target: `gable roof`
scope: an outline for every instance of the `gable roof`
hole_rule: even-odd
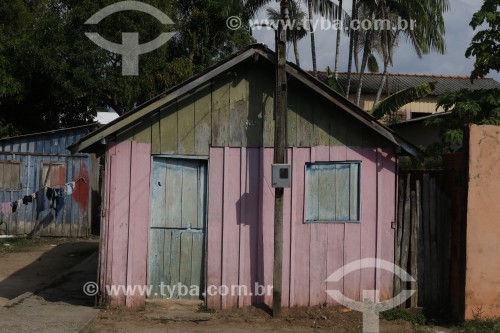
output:
[[[436,81],[437,83],[436,89],[429,95],[434,96],[439,96],[446,92],[455,92],[464,89],[476,90],[483,89],[500,89],[500,83],[490,78],[476,79],[472,85],[469,76],[450,76],[436,75],[414,74],[389,74],[387,82],[384,88],[383,94],[387,94],[387,89],[392,94],[404,89],[410,88],[424,83]],[[380,86],[383,74],[379,73],[364,73],[363,86],[362,90],[364,94],[376,94]],[[351,84],[350,93],[356,93],[358,86],[357,73],[353,73]],[[347,85],[347,73],[339,73],[339,83],[345,91]],[[318,72],[318,79],[323,82],[326,82],[327,76],[326,72]]]
[[[275,53],[262,44],[254,44],[234,54],[227,59],[199,74],[170,89],[162,94],[141,105],[117,119],[91,133],[72,146],[68,147],[71,151],[88,152],[93,150],[92,146],[132,124],[170,102],[190,92],[206,82],[246,60],[253,57],[255,59],[261,57],[273,64],[277,63]],[[402,138],[397,134],[360,108],[335,92],[325,84],[292,63],[287,63],[287,73],[325,98],[335,104],[351,116],[395,145],[413,156],[422,157],[423,153],[417,148]]]

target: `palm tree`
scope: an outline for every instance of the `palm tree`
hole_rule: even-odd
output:
[[[316,51],[315,34],[313,24],[312,2],[312,0],[306,0],[307,2],[310,28],[311,48],[312,56],[313,72],[314,76],[317,76],[317,66]]]
[[[311,47],[313,66],[313,70],[315,74],[317,72],[316,57],[316,48],[315,37],[312,24],[313,14],[318,14],[328,19],[332,18],[335,19],[340,8],[331,0],[304,0],[308,2],[307,3],[309,20],[310,24],[309,28],[311,35]],[[247,0],[244,4],[243,16],[243,20],[253,17],[261,8],[273,0]],[[276,2],[281,2],[278,0],[276,0]]]
[[[343,26],[342,21],[343,23],[343,0],[339,0],[339,12],[338,19],[341,26],[337,29],[336,43],[335,62],[334,69],[334,73],[335,79],[338,79],[339,56],[340,52],[341,34],[341,30]]]
[[[300,68],[300,58],[298,46],[298,41],[302,39],[307,36],[307,27],[303,24],[305,24],[305,19],[307,14],[302,10],[299,3],[295,0],[291,0],[289,6],[289,10],[290,20],[296,23],[292,27],[288,29],[287,34],[287,41],[293,45],[296,63]],[[269,7],[266,11],[269,19],[275,23],[279,22],[281,19],[281,12],[273,8]]]
[[[410,29],[402,29],[398,32],[405,35],[419,57],[430,52],[437,52],[443,54],[446,50],[444,38],[445,29],[443,15],[449,8],[449,0],[424,0],[420,1],[402,0],[383,0],[377,3],[372,0],[360,0],[360,13],[369,15],[364,19],[374,20],[378,18],[385,19],[389,13],[395,13],[399,18],[408,22],[416,21],[418,24],[414,30]],[[378,34],[374,34],[370,29],[364,42],[363,55],[363,60],[361,65],[356,99],[356,103],[359,104],[363,81],[363,76],[368,57],[371,52],[372,39],[376,38]],[[381,46],[385,55],[385,61],[392,62],[391,60],[395,45],[393,39],[388,37],[388,33],[383,33],[377,37],[381,39]],[[384,84],[388,74],[388,70],[382,78]]]
[[[346,98],[349,99],[350,90],[352,79],[352,73],[353,57],[358,56],[354,54],[355,48],[355,44],[357,44],[357,38],[358,32],[356,31],[350,31],[350,35],[348,65],[347,83],[346,92]],[[351,13],[352,20],[356,20],[358,17],[357,12],[358,14],[358,6],[359,4],[357,0],[352,0],[352,15]]]

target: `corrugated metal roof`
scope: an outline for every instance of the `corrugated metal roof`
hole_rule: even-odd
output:
[[[458,91],[464,89],[476,90],[481,89],[500,89],[500,83],[490,78],[476,79],[472,85],[469,77],[465,76],[451,76],[435,75],[413,74],[390,74],[383,94],[387,95],[388,88],[390,94],[428,82],[436,81],[437,85],[436,90],[430,95],[437,96],[449,91]],[[363,94],[376,94],[380,86],[383,75],[380,73],[365,73],[363,81]],[[353,73],[350,92],[355,93],[358,87],[358,73]],[[339,83],[345,91],[347,85],[347,73],[339,73]],[[318,79],[326,83],[327,74],[324,72],[318,72]]]
[[[7,141],[19,139],[36,136],[42,135],[46,135],[57,134],[66,131],[73,131],[82,129],[83,130],[88,128],[90,132],[91,131],[99,126],[96,124],[87,124],[89,125],[84,125],[70,128],[58,129],[50,131],[35,133],[25,134],[17,136],[11,137],[1,138],[0,141]]]

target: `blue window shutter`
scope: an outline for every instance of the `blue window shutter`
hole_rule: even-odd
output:
[[[306,164],[305,212],[306,222],[342,222],[359,221],[359,163],[322,163],[312,164]]]

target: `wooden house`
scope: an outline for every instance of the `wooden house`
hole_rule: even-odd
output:
[[[42,207],[34,202],[19,207],[15,213],[7,212],[0,212],[0,234],[15,235],[57,236],[70,237],[85,237],[91,233],[92,225],[98,225],[94,230],[98,231],[99,224],[98,215],[92,213],[97,211],[99,188],[99,165],[94,154],[71,153],[65,148],[75,143],[95,129],[97,125],[92,124],[77,127],[0,139],[0,202],[12,202],[38,191],[45,186],[57,188],[82,176],[88,183],[79,182],[74,194],[65,198],[64,203],[57,210],[49,209],[47,205]]]
[[[268,288],[273,282],[273,234],[274,192],[271,179],[271,166],[273,162],[274,128],[275,54],[263,46],[253,45],[130,112],[82,139],[72,149],[82,152],[106,152],[104,215],[102,230],[99,283],[102,291],[102,300],[113,305],[142,306],[146,298],[143,292],[109,292],[105,286],[150,286],[148,298],[202,298],[195,292],[184,296],[180,291],[161,293],[161,286],[199,286],[210,307],[220,309],[272,302],[272,293],[266,293],[256,286]],[[366,269],[351,273],[348,278],[336,283],[326,283],[327,277],[345,264],[361,258],[381,258],[393,262],[396,195],[397,152],[418,153],[413,147],[369,115],[293,64],[288,64],[289,89],[287,123],[288,162],[291,166],[292,187],[285,189],[284,218],[283,307],[335,304],[324,291],[337,288],[350,298],[359,299],[364,290],[380,290],[382,299],[392,298],[393,275]]]

